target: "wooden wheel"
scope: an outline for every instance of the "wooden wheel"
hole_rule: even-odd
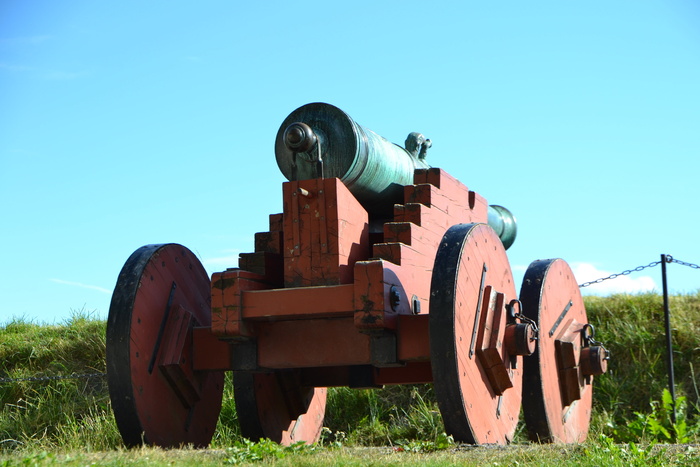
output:
[[[317,442],[320,438],[325,412],[327,389],[301,386],[297,372],[292,370],[263,373],[234,372],[234,393],[237,413],[243,436],[256,441],[263,438],[267,438],[284,445],[290,445],[300,441],[310,444]]]
[[[537,349],[533,355],[525,359],[524,370],[523,411],[530,439],[536,441],[571,443],[580,443],[586,439],[591,416],[593,375],[604,372],[607,364],[604,349],[587,345],[587,336],[590,330],[583,301],[572,271],[566,262],[560,259],[536,260],[529,267],[524,277],[520,296],[524,314],[536,322],[539,328],[539,337]]]
[[[512,439],[517,425],[520,411],[522,382],[522,358],[511,353],[506,327],[515,323],[508,316],[507,305],[516,297],[512,274],[504,247],[495,232],[486,224],[462,224],[451,227],[445,234],[436,255],[431,284],[430,319],[430,338],[431,360],[435,392],[447,432],[457,440],[475,444],[497,443],[504,444]]]
[[[196,256],[184,246],[174,244],[144,246],[133,253],[121,270],[111,302],[107,326],[106,344],[109,391],[116,422],[126,446],[135,446],[143,443],[171,447],[189,444],[199,447],[207,446],[212,438],[220,412],[223,388],[223,372],[195,372],[192,368],[192,327],[211,325],[210,284],[207,274]]]

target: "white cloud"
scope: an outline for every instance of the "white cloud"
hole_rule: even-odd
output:
[[[225,254],[222,256],[202,259],[202,263],[207,271],[214,272],[222,270],[226,268],[237,267],[240,250],[228,250],[221,253]]]
[[[629,275],[622,275],[581,289],[584,294],[606,295],[617,293],[637,293],[653,291],[658,289],[654,280],[651,276],[645,275],[639,275],[639,272],[634,272]],[[588,263],[574,263],[570,265],[579,284],[592,281],[612,275],[614,272],[598,269],[595,265]]]
[[[112,294],[112,290],[107,289],[97,286],[85,284],[77,282],[67,281],[61,279],[51,278],[50,281],[60,284],[78,287],[87,289],[96,290],[103,293],[108,294]]]

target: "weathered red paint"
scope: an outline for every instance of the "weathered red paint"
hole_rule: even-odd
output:
[[[431,310],[431,318],[443,317],[439,324],[431,320],[431,352],[435,391],[447,429],[461,441],[483,444],[504,444],[513,439],[520,412],[522,384],[522,356],[512,357],[502,343],[506,324],[504,304],[516,297],[512,274],[505,250],[494,231],[487,225],[479,224],[469,228],[459,255],[440,257],[449,260],[445,267],[454,267],[454,284],[434,284],[448,299],[436,302],[450,305],[451,309]],[[447,245],[452,239],[443,242]]]
[[[193,327],[209,328],[210,321],[208,276],[194,254],[179,244],[147,245],[136,251],[122,269],[113,305],[110,310],[108,346],[110,392],[117,422],[125,443],[132,447],[143,442],[164,447],[176,447],[186,443],[201,447],[208,445],[213,435],[221,405],[224,377],[221,371],[198,372],[193,364],[194,349]]]
[[[192,349],[193,371],[209,371],[216,370],[221,371],[232,369],[231,356],[231,347],[227,341],[220,340],[217,336],[213,334],[210,326],[204,327],[195,327],[192,331]]]
[[[368,216],[365,210],[339,179],[314,179],[283,183],[284,211],[284,282],[286,287],[332,285],[352,283],[355,262],[369,258],[369,235]]]
[[[338,179],[318,179],[284,183],[284,214],[270,215],[270,231],[255,234],[255,252],[241,255],[240,267],[213,274],[211,282],[212,319],[211,328],[194,328],[194,370],[235,368],[236,348],[230,342],[253,343],[251,359],[244,364],[253,370],[251,386],[258,409],[247,416],[279,442],[290,443],[300,439],[313,442],[323,418],[325,389],[316,389],[311,411],[315,420],[301,438],[295,435],[303,426],[289,413],[302,411],[297,405],[314,386],[407,384],[433,381],[437,374],[432,360],[429,329],[430,289],[436,252],[446,230],[456,224],[483,223],[469,240],[455,289],[461,303],[453,337],[459,357],[459,398],[463,400],[476,443],[504,443],[512,438],[519,411],[522,382],[521,356],[514,355],[513,324],[506,315],[506,304],[517,298],[507,258],[496,234],[486,224],[488,207],[485,200],[440,169],[419,169],[414,176],[416,184],[404,187],[404,204],[395,205],[393,218],[384,221],[382,232],[370,235],[368,214]],[[557,397],[566,404],[590,395],[578,362],[581,351],[575,340],[581,325],[574,321],[562,324],[549,352],[557,363],[547,375],[561,390]],[[166,378],[185,404],[198,397],[188,375],[173,361],[163,365]],[[478,280],[483,264],[489,264],[488,283],[480,294]],[[182,346],[180,337],[168,342],[168,348]],[[296,371],[294,380],[279,379],[289,371]],[[474,309],[479,301],[482,310],[475,323]],[[599,370],[606,362],[589,365]]]
[[[337,134],[339,144],[321,144],[327,132],[299,122],[281,126],[276,145],[279,166],[293,175],[282,185],[283,213],[269,215],[269,231],[255,233],[253,252],[240,254],[238,267],[213,274],[210,281],[194,255],[179,245],[153,245],[137,250],[128,262],[109,316],[113,331],[107,334],[112,356],[129,361],[129,374],[114,364],[109,377],[118,387],[112,402],[126,443],[134,445],[143,440],[168,447],[187,442],[205,446],[210,440],[221,400],[222,370],[234,370],[234,391],[242,434],[252,439],[267,438],[286,444],[318,441],[323,423],[327,386],[378,387],[382,385],[433,382],[447,431],[460,441],[505,444],[513,438],[521,406],[523,378],[529,383],[525,416],[533,439],[568,442],[582,442],[589,424],[593,376],[607,370],[607,351],[593,342],[578,288],[565,262],[545,259],[530,275],[540,275],[536,286],[522,285],[530,298],[522,316],[515,288],[504,245],[488,222],[489,208],[485,199],[439,168],[420,168],[430,141],[412,132],[403,150],[365,132],[362,141],[344,146],[364,131],[352,121],[350,126],[324,128]],[[366,183],[378,176],[375,151],[365,148],[367,141],[408,159],[409,164],[398,164],[386,190],[369,183],[354,185],[360,175]],[[349,153],[354,165],[334,179],[332,156]],[[509,234],[501,236],[509,247],[515,233],[512,215]],[[299,151],[314,151],[313,168]],[[535,341],[533,321],[540,325],[538,346]],[[378,198],[367,197],[361,187],[369,189]],[[324,104],[312,104],[314,110],[330,108]],[[330,112],[347,123],[344,113]]]
[[[580,363],[584,347],[583,334],[584,326],[588,321],[582,297],[573,273],[567,263],[561,259],[547,260],[545,269],[536,261],[529,267],[534,270],[539,268],[543,271],[529,284],[527,274],[521,295],[525,294],[527,288],[532,288],[536,300],[529,302],[523,299],[523,306],[531,316],[538,316],[539,333],[538,348],[531,360],[526,361],[526,380],[530,386],[524,401],[524,411],[530,437],[534,440],[564,443],[579,443],[585,441],[589,427],[592,407],[593,376],[585,374]]]

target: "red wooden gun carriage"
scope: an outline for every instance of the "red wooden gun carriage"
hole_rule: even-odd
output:
[[[505,207],[487,205],[486,200],[441,169],[428,167],[424,158],[431,141],[413,132],[402,149],[359,125],[334,106],[318,103],[299,107],[283,122],[277,135],[275,151],[279,167],[290,181],[283,183],[283,213],[271,215],[269,231],[255,234],[255,252],[240,255],[239,266],[208,276],[195,254],[179,244],[146,245],[133,253],[120,272],[110,308],[107,332],[108,381],[115,418],[126,445],[207,446],[214,433],[221,406],[225,371],[233,371],[235,403],[243,435],[252,439],[268,438],[284,444],[318,441],[323,424],[327,387],[371,388],[394,384],[433,383],[447,433],[462,442],[505,444],[513,438],[522,405],[530,439],[553,442],[581,442],[586,438],[591,414],[593,376],[607,371],[607,351],[595,340],[573,272],[562,259],[534,261],[527,270],[518,296],[505,250],[515,239],[515,219]]]

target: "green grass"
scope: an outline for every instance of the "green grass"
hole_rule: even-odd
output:
[[[662,296],[651,294],[615,295],[608,297],[587,297],[585,301],[590,323],[595,324],[597,339],[603,342],[611,352],[609,373],[596,380],[594,396],[594,412],[599,421],[603,419],[608,428],[606,433],[613,435],[615,427],[625,425],[637,417],[634,413],[651,414],[660,403],[664,389],[668,387],[664,318]],[[686,397],[686,416],[696,426],[700,401],[697,372],[700,368],[700,293],[669,296],[673,344],[674,368],[677,395]]]
[[[61,446],[67,449],[85,447],[96,449],[111,448],[118,444],[120,438],[112,418],[105,377],[69,379],[49,381],[20,381],[0,385],[0,400],[2,407],[0,414],[0,449],[19,449],[40,446],[50,449]],[[64,324],[50,326],[37,324],[21,320],[13,320],[0,328],[0,377],[23,378],[74,374],[101,373],[105,372],[105,323],[91,318],[87,313],[77,313]],[[90,432],[96,432],[98,436],[85,436]]]
[[[189,449],[165,450],[157,448],[117,449],[107,452],[57,452],[40,451],[11,454],[0,454],[0,466],[40,465],[57,464],[69,466],[102,465],[179,465],[199,467],[229,465],[325,466],[337,465],[352,466],[385,465],[465,466],[504,465],[537,466],[559,465],[564,466],[588,466],[595,465],[616,467],[673,465],[678,466],[696,466],[700,460],[700,449],[695,446],[649,446],[641,447],[634,444],[619,445],[603,440],[580,445],[563,446],[545,445],[527,445],[500,447],[480,447],[462,446],[436,451],[408,451],[393,447],[368,448],[356,447],[327,448],[315,446],[285,448],[268,442],[256,443],[249,447],[237,445],[224,449],[195,450]]]
[[[700,367],[700,293],[671,297],[671,306],[679,420],[673,427],[669,418],[669,401],[662,396],[667,385],[663,315],[660,295],[651,294],[585,298],[589,319],[596,327],[596,338],[613,352],[609,373],[596,379],[593,422],[590,439],[585,445],[562,448],[529,445],[521,432],[516,438],[517,449],[465,448],[456,446],[446,437],[431,385],[412,385],[373,390],[330,389],[322,445],[293,451],[263,443],[248,443],[240,437],[229,372],[219,422],[210,451],[125,450],[113,419],[104,377],[0,383],[0,466],[41,462],[140,464],[145,457],[157,463],[177,462],[215,464],[257,461],[261,459],[280,464],[328,465],[338,462],[356,465],[371,463],[426,463],[443,466],[458,461],[470,465],[489,463],[538,465],[556,462],[571,465],[605,464],[610,465],[661,465],[672,462],[691,465],[700,461],[699,450],[655,447],[655,443],[700,442],[698,378]],[[18,378],[105,372],[105,323],[85,313],[78,313],[61,325],[43,325],[16,319],[0,326],[0,377]],[[382,446],[377,451],[362,446]]]

